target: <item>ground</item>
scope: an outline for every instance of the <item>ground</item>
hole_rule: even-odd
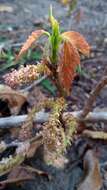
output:
[[[0,11],[0,49],[3,44],[5,49],[5,45],[10,47],[14,44],[19,43],[23,43],[28,35],[34,30],[42,27],[49,30],[48,17],[48,12],[50,4],[53,4],[53,9],[54,15],[59,19],[62,30],[74,30],[79,32],[85,36],[89,43],[92,48],[92,52],[90,57],[82,60],[82,66],[84,69],[85,74],[76,79],[73,86],[72,90],[72,94],[69,100],[69,110],[78,110],[83,108],[84,102],[89,96],[90,92],[100,79],[106,67],[107,55],[106,51],[107,45],[107,4],[106,0],[89,0],[91,1],[83,0],[79,0],[76,7],[73,11],[71,15],[67,15],[68,11],[68,7],[64,6],[57,0],[21,0],[0,0],[0,6],[6,5],[11,7],[11,11]],[[83,174],[83,170],[82,161],[73,168],[72,169],[72,164],[67,165],[64,169],[57,169],[53,167],[47,167],[41,160],[37,158],[32,161],[35,166],[41,169],[48,171],[53,177],[52,181],[48,181],[40,176],[37,176],[35,181],[25,183],[24,189],[38,190],[49,189],[74,190],[76,185],[79,183],[80,176]],[[71,163],[81,155],[81,148],[84,143],[89,144],[86,139],[82,139],[80,138],[73,146],[68,152],[68,155]],[[98,149],[97,152],[100,152],[100,157],[99,155],[100,162],[107,160],[107,155],[106,151],[107,145],[103,142],[98,142],[99,147],[96,146],[96,141],[91,141],[90,144],[94,145],[94,150]],[[102,94],[98,97],[95,105],[96,109],[103,108],[107,108],[107,87],[100,93]],[[107,186],[106,181],[101,190],[106,190]],[[103,125],[101,123],[100,127]]]

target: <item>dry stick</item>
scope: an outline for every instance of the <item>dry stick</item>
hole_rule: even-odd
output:
[[[104,111],[98,112],[90,112],[87,116],[86,118],[81,118],[81,115],[82,111],[77,111],[73,112],[65,112],[64,111],[63,116],[67,116],[65,115],[70,114],[75,117],[78,121],[93,122],[106,122],[107,124],[107,112],[102,112]],[[17,116],[12,116],[8,117],[0,118],[0,129],[13,128],[20,127],[25,120],[26,120],[27,116],[28,115],[19,115]],[[43,123],[47,121],[48,121],[49,117],[49,113],[47,113],[42,111],[37,113],[36,114],[34,118],[34,122],[39,123]]]
[[[107,85],[107,75],[106,77],[107,73],[107,70],[105,73],[105,76],[101,79],[97,85],[93,91],[92,89],[92,93],[91,91],[89,98],[86,103],[80,116],[81,118],[85,118],[88,114],[91,110],[92,112],[92,108],[93,104],[95,101],[97,97],[100,93],[103,88]]]
[[[91,112],[84,118],[81,117],[81,113],[82,115],[83,111],[75,111],[73,112],[65,112],[63,115],[71,114],[73,116],[78,120],[76,121],[83,121],[87,123],[92,122],[92,123],[99,122],[103,122],[107,123],[107,112],[102,111],[98,112]]]
[[[0,118],[0,128],[4,129],[2,128],[8,128],[20,126],[22,125],[24,121],[26,121],[28,115],[27,114],[25,115],[12,116],[8,117]],[[38,112],[35,116],[34,122],[35,121],[37,121],[37,123],[42,123],[48,120],[49,114],[47,113],[43,114],[45,113],[42,111],[40,112]]]

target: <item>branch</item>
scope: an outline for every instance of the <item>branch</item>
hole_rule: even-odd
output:
[[[0,118],[0,128],[8,128],[13,127],[14,128],[20,125],[21,126],[25,120],[26,120],[28,115],[27,114],[25,115],[12,116],[8,117]],[[47,121],[49,116],[49,114],[47,113],[45,113],[43,111],[36,113],[36,117],[35,115],[34,121],[36,121],[38,123],[42,123]]]
[[[107,122],[107,112],[102,112],[104,111],[98,112],[90,112],[87,116],[86,118],[81,118],[81,113],[84,111],[77,111],[73,112],[65,112],[63,115],[64,118],[67,114],[70,114],[75,117],[78,121],[93,122]],[[22,125],[22,123],[26,120],[27,116],[28,115],[20,115],[16,116],[12,116],[8,117],[0,118],[0,129],[8,128],[12,128],[12,127],[14,128]],[[47,121],[49,117],[49,113],[43,112],[45,111],[41,111],[37,113],[36,114],[34,118],[34,122],[39,123],[43,123]]]
[[[103,122],[107,123],[107,112],[102,111],[96,112],[91,112],[84,118],[81,117],[82,112],[83,113],[82,109],[81,111],[76,111],[68,113],[63,113],[65,114],[63,115],[70,114],[76,118],[78,122],[79,121],[83,121],[87,123],[92,122],[92,123],[99,122]]]
[[[94,103],[95,102],[97,97],[100,93],[103,88],[107,85],[107,75],[106,77],[107,73],[107,70],[105,73],[105,76],[101,79],[97,85],[93,91],[92,89],[92,93],[91,91],[89,98],[86,102],[82,112],[81,113],[80,117],[83,118],[85,118],[88,114],[91,110],[92,112],[92,107]]]

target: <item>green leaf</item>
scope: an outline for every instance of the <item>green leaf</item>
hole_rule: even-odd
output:
[[[50,59],[53,64],[56,64],[57,63],[58,53],[59,45],[61,42],[61,38],[59,28],[59,24],[55,18],[53,17],[52,12],[52,5],[50,8],[49,17],[52,28],[52,34],[49,39],[50,40],[51,48],[51,52]]]
[[[41,83],[41,85],[53,95],[55,96],[56,94],[56,88],[51,82],[49,79],[44,79]]]
[[[81,68],[81,65],[78,65],[76,69],[76,72],[81,75],[84,75],[85,71]]]

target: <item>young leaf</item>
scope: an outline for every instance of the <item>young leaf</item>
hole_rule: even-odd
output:
[[[72,82],[74,78],[77,65],[81,64],[80,63],[80,58],[77,50],[69,41],[65,41],[63,45],[61,50],[61,54],[59,62],[58,70],[59,80],[61,84],[68,93],[69,93],[70,88],[71,86],[71,82]]]
[[[59,28],[59,24],[57,20],[53,17],[52,12],[52,7],[50,7],[50,9],[49,18],[51,23],[52,29],[52,35],[50,36],[51,48],[51,53],[50,58],[52,63],[56,64],[57,62],[57,54],[59,46],[59,45],[61,42],[61,40]]]
[[[62,37],[68,40],[72,43],[72,45],[76,47],[78,50],[79,51],[83,54],[87,56],[89,55],[90,51],[90,47],[86,40],[85,39],[80,33],[73,31],[67,31],[69,32],[64,32],[62,35]]]
[[[48,34],[49,33],[43,30],[37,30],[33,32],[32,32],[30,36],[29,36],[27,40],[22,47],[16,59],[18,60],[20,58],[32,45],[40,36],[44,34]]]
[[[54,30],[57,30],[58,32],[59,28],[59,23],[58,22],[54,17],[52,13],[52,6],[50,6],[49,17],[51,24],[52,28],[52,32],[54,32]]]

